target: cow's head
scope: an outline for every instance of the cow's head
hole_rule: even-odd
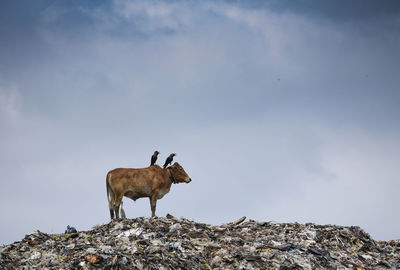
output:
[[[175,162],[172,166],[168,167],[168,169],[170,172],[173,178],[175,183],[183,183],[181,182],[190,183],[191,181],[191,179],[181,166],[179,163]]]

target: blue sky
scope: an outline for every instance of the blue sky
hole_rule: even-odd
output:
[[[160,151],[160,165],[171,152],[194,180],[188,185],[174,185],[169,194],[158,202],[157,213],[161,217],[169,213],[207,223],[218,224],[231,221],[244,215],[255,220],[286,222],[313,222],[321,224],[359,225],[377,239],[399,239],[400,218],[397,214],[399,182],[400,131],[399,127],[400,77],[400,5],[395,1],[338,1],[322,4],[316,1],[99,1],[3,1],[0,5],[0,167],[2,174],[0,196],[2,223],[0,243],[9,243],[36,229],[50,233],[63,232],[68,224],[84,230],[109,221],[104,181],[107,171],[117,167],[147,167],[154,149]],[[127,217],[150,216],[150,207],[147,199],[132,201],[124,199]]]

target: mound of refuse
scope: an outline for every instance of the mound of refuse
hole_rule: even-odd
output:
[[[114,220],[107,224],[99,225],[88,231],[80,231],[62,234],[48,234],[38,231],[27,235],[21,240],[0,248],[0,269],[353,269],[400,269],[400,241],[375,241],[368,234],[358,227],[289,223],[245,221],[245,217],[231,223],[215,226],[168,215],[164,218],[143,218]]]

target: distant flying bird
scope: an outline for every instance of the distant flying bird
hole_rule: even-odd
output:
[[[177,154],[173,153],[169,155],[165,162],[165,163],[163,167],[165,168],[170,164],[172,163],[173,157]]]
[[[151,158],[151,165],[149,166],[153,166],[155,163],[157,159],[157,157],[159,153],[158,151],[155,151]]]

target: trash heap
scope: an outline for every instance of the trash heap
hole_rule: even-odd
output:
[[[346,269],[400,269],[400,241],[374,241],[368,234],[358,227],[307,224],[246,221],[244,217],[234,222],[217,226],[209,225],[167,215],[167,218],[143,218],[114,220],[107,224],[95,226],[92,230],[61,234],[47,234],[36,230],[21,240],[0,248],[0,269],[173,269]]]

